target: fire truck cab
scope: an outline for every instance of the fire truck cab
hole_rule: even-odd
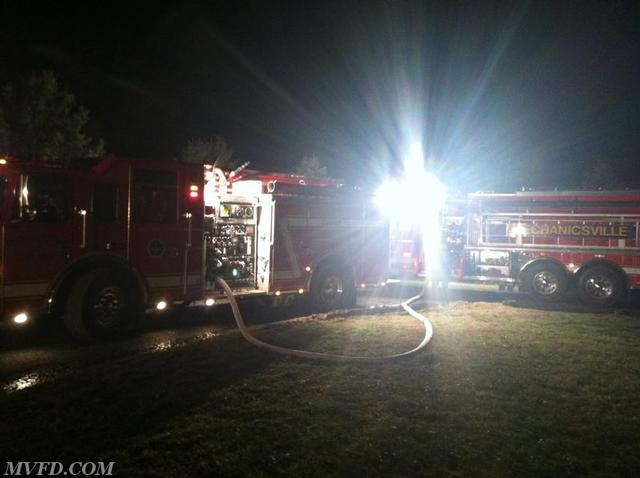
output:
[[[174,304],[202,301],[208,305],[226,302],[221,290],[216,287],[215,277],[224,277],[239,298],[260,295],[283,299],[290,296],[305,296],[319,310],[353,305],[357,288],[381,283],[386,267],[387,228],[365,195],[332,182],[310,180],[300,177],[244,171],[232,178],[221,171],[175,161],[138,160],[106,156],[91,168],[75,171],[5,158],[0,161],[0,316],[18,323],[45,313],[63,317],[66,328],[77,338],[106,338],[134,328],[142,311],[150,306],[161,310]]]

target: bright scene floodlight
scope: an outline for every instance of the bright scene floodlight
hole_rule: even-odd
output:
[[[382,184],[375,193],[374,200],[378,208],[389,217],[408,224],[422,224],[426,215],[433,211],[439,212],[444,203],[446,196],[446,188],[434,174],[426,171],[421,171],[398,180],[393,178]]]
[[[428,274],[433,275],[438,274],[442,258],[440,253],[441,245],[442,220],[441,216],[446,198],[446,189],[443,183],[432,173],[425,170],[421,144],[413,141],[404,160],[404,173],[401,178],[390,179],[381,185],[375,194],[374,199],[377,206],[391,221],[395,228],[411,230],[416,227],[419,232],[423,255]]]

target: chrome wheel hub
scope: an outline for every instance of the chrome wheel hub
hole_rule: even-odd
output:
[[[111,327],[115,325],[119,322],[121,312],[124,306],[124,303],[121,290],[116,287],[105,287],[98,292],[95,303],[93,305],[92,309],[96,322],[103,327]]]
[[[585,288],[587,293],[593,297],[600,299],[607,298],[613,295],[614,288],[613,284],[607,276],[596,275],[589,278],[585,283]]]
[[[343,282],[341,278],[336,276],[329,276],[325,281],[321,290],[320,296],[323,302],[329,304],[334,303],[340,298],[344,291],[344,286]]]
[[[554,274],[548,271],[541,271],[536,274],[533,278],[533,286],[535,290],[538,294],[546,296],[554,294],[558,290],[559,282],[558,277]]]

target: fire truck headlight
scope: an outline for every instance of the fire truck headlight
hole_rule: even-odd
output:
[[[20,313],[16,315],[15,315],[13,319],[13,322],[17,324],[23,324],[27,322],[28,321],[28,317],[26,313]]]
[[[167,306],[167,302],[163,300],[161,301],[159,301],[156,305],[156,309],[159,310],[165,310]]]
[[[213,306],[215,304],[215,300],[212,298],[207,298],[205,302],[205,305],[209,307],[209,306]]]

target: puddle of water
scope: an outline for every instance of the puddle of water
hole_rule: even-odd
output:
[[[8,393],[14,392],[28,388],[43,382],[42,378],[39,374],[35,373],[31,373],[24,376],[18,379],[3,386],[3,390]]]
[[[176,349],[184,346],[188,344],[213,338],[218,336],[221,334],[210,331],[206,331],[191,338],[182,340],[178,339],[178,340],[171,341],[169,340],[160,342],[153,346],[151,349],[152,352],[163,352]]]
[[[4,384],[0,384],[0,388],[7,393],[11,393],[26,389],[58,377],[68,370],[54,369],[56,370],[49,370],[39,373],[29,373],[13,381]],[[191,343],[205,340],[217,337],[222,334],[210,331],[206,331],[195,336],[188,340],[166,340],[158,343],[150,347],[151,352],[164,352],[177,349]]]
[[[171,350],[174,346],[174,344],[170,341],[164,341],[155,345],[152,350],[154,352],[161,352]]]
[[[204,340],[219,336],[220,334],[209,331],[206,332],[197,336],[196,338],[200,340]]]

